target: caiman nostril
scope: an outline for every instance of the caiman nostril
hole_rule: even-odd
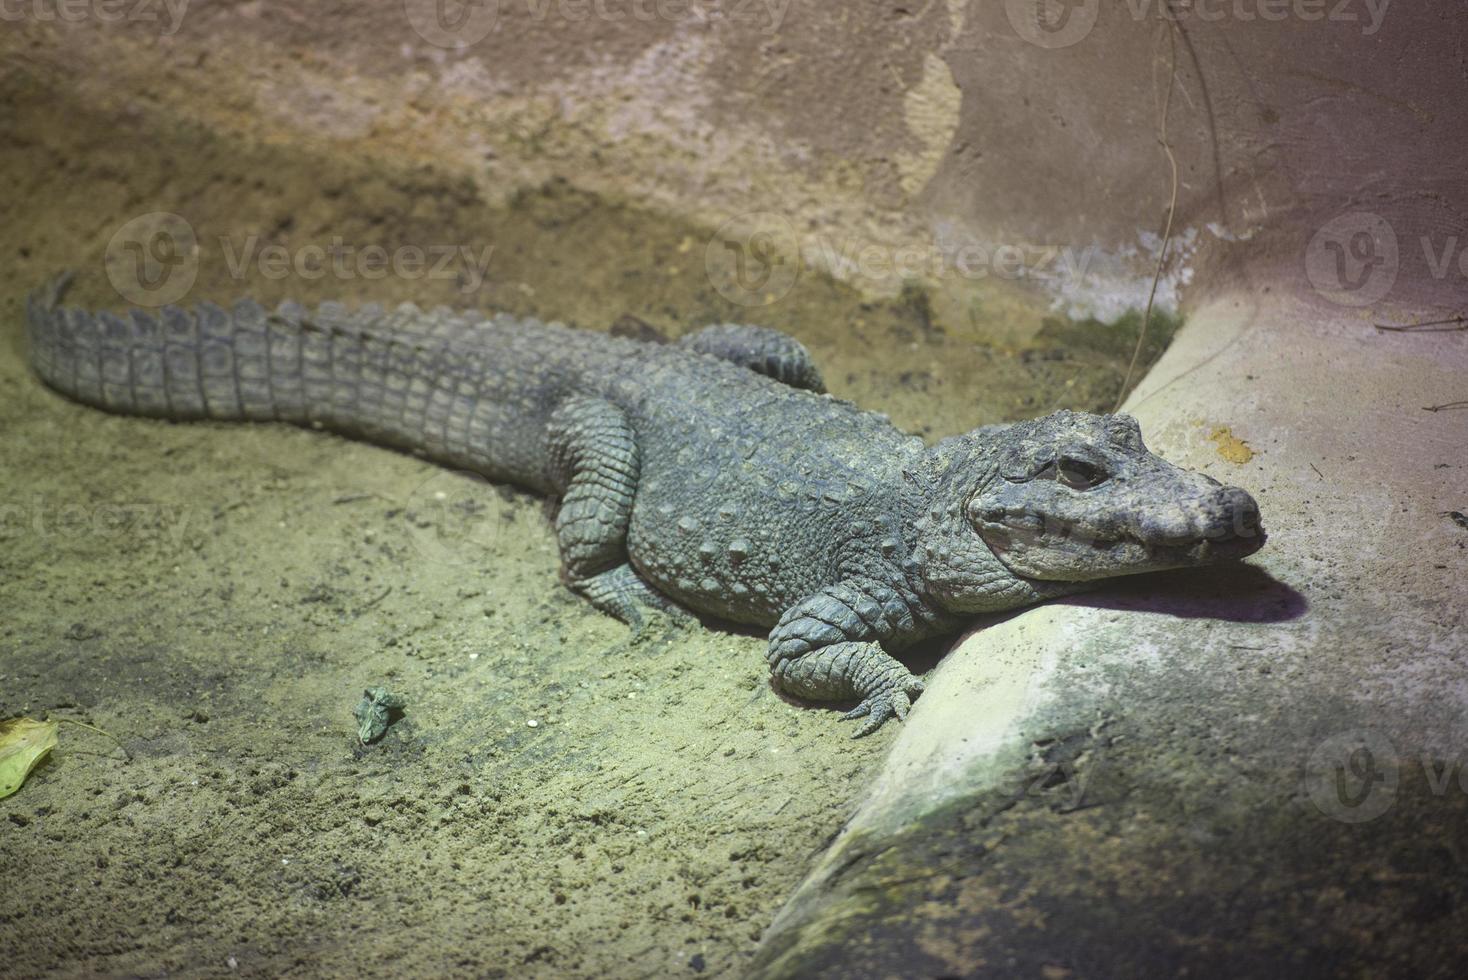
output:
[[[1231,517],[1231,530],[1235,536],[1246,537],[1256,535],[1260,528],[1260,513],[1258,505],[1250,495],[1242,491],[1235,489],[1227,496],[1226,511]]]

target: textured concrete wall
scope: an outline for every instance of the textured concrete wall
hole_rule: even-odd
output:
[[[260,140],[324,145],[332,153],[432,166],[451,176],[470,176],[489,200],[556,178],[717,227],[742,214],[730,235],[757,234],[875,295],[891,295],[909,278],[931,285],[939,324],[962,329],[978,305],[1012,301],[1012,330],[1027,333],[1043,306],[1015,299],[1026,290],[1106,313],[1144,302],[1171,189],[1160,111],[1170,74],[1176,76],[1165,128],[1180,171],[1175,242],[1161,296],[1172,303],[1181,289],[1209,289],[1243,269],[1257,282],[1301,274],[1303,249],[1320,223],[1351,207],[1443,231],[1456,217],[1443,203],[1464,200],[1465,173],[1431,165],[1460,151],[1461,32],[1450,7],[1350,0],[1191,0],[1164,19],[1161,0],[951,0],[924,4],[733,0],[445,0],[449,28],[435,18],[435,0],[397,2],[8,0],[0,51],[6,65],[131,116],[190,120]]]

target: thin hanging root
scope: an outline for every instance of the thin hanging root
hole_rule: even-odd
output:
[[[1461,314],[1455,316],[1413,324],[1387,324],[1379,323],[1373,324],[1377,329],[1383,331],[1415,333],[1438,332],[1454,332],[1468,330],[1468,318]]]
[[[1170,62],[1166,92],[1159,114],[1159,141],[1167,157],[1171,171],[1171,191],[1166,223],[1142,324],[1113,412],[1118,411],[1125,397],[1146,337],[1171,235],[1178,194],[1178,173],[1176,161],[1167,138],[1167,120],[1173,91],[1176,81],[1176,27],[1169,21],[1164,21],[1170,43]]]

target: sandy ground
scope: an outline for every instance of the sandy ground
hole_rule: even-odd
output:
[[[561,587],[544,503],[404,455],[284,426],[183,425],[103,415],[46,391],[24,367],[23,295],[62,266],[81,270],[75,300],[119,307],[101,266],[107,240],[129,218],[160,208],[187,216],[203,245],[193,299],[408,301],[535,313],[599,330],[628,314],[669,335],[736,317],[786,328],[809,344],[836,393],[890,413],[899,425],[934,436],[1061,407],[1105,409],[1114,401],[1131,343],[1129,329],[1057,324],[1027,350],[1006,350],[929,328],[921,298],[874,304],[809,274],[779,303],[748,311],[712,290],[701,259],[708,233],[556,185],[492,211],[470,189],[427,172],[386,173],[363,161],[304,157],[288,148],[229,144],[155,120],[94,118],[15,72],[0,77],[0,253],[9,272],[0,285],[0,714],[81,720],[113,732],[127,752],[84,730],[64,725],[61,747],[0,810],[0,962],[6,975],[505,975],[650,976],[739,974],[778,906],[843,822],[895,731],[852,743],[834,711],[786,702],[768,688],[760,636],[709,626],[629,642],[627,632]],[[226,258],[251,240],[295,250],[313,242],[493,246],[486,283],[466,294],[461,280],[266,277],[256,265],[234,276]],[[374,683],[407,695],[408,711],[379,745],[357,745],[351,708]]]

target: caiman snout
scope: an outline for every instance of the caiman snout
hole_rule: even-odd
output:
[[[1149,544],[1165,547],[1178,547],[1205,541],[1217,543],[1238,540],[1257,539],[1262,546],[1263,538],[1259,506],[1250,494],[1238,488],[1225,486],[1210,480],[1201,493],[1193,499],[1147,511],[1140,523],[1140,537]]]
[[[1203,530],[1202,537],[1216,541],[1263,537],[1259,508],[1253,497],[1244,490],[1234,487],[1223,487],[1217,491],[1212,512],[1216,517]]]

